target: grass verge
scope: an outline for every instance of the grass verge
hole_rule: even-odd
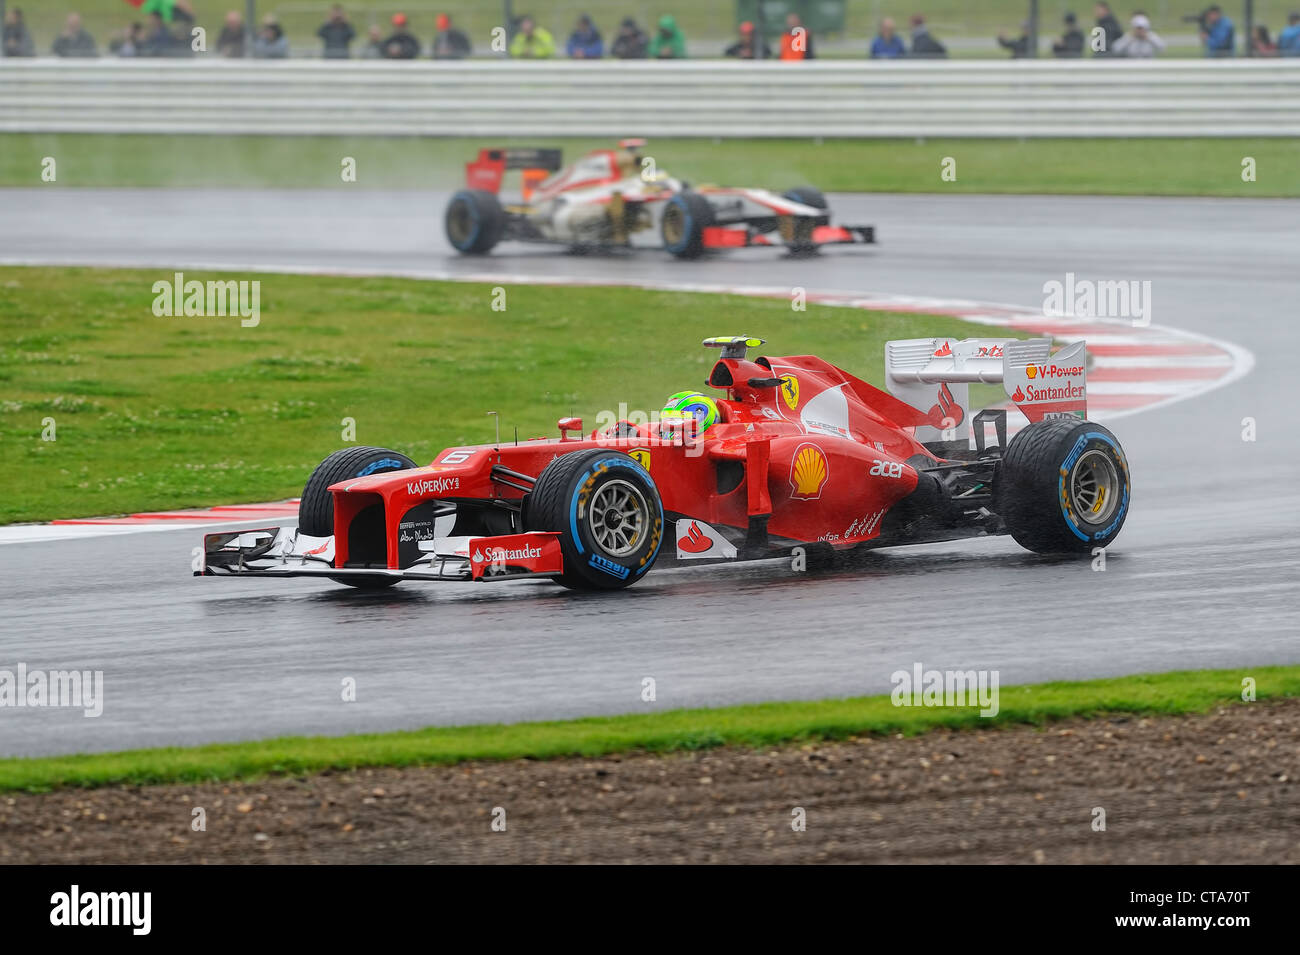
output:
[[[779,190],[806,183],[828,191],[921,193],[1072,194],[1275,197],[1300,196],[1300,179],[1289,172],[1300,167],[1300,139],[1096,139],[992,140],[952,139],[906,140],[748,140],[668,139],[652,141],[647,151],[662,169],[693,182],[764,186]],[[494,140],[446,138],[191,136],[61,134],[0,134],[0,186],[58,187],[193,187],[204,186],[345,189],[422,189],[462,186],[464,164],[484,145],[561,145],[570,159],[591,148],[610,146],[610,140]],[[339,175],[343,156],[356,159],[357,182],[344,184]],[[1257,182],[1242,182],[1242,159],[1249,156],[1257,161]],[[41,181],[44,156],[57,160],[57,183]],[[956,181],[941,179],[941,165],[948,156],[956,161]]]
[[[505,311],[494,311],[491,285],[262,274],[260,324],[245,329],[238,318],[155,318],[153,282],[174,279],[171,271],[0,267],[0,484],[0,523],[283,498],[297,494],[318,460],[344,444],[345,418],[355,422],[355,442],[393,448],[425,463],[444,447],[492,441],[491,411],[499,411],[503,438],[555,434],[555,420],[576,413],[594,427],[600,409],[659,410],[668,394],[702,385],[716,354],[699,346],[704,336],[760,333],[775,354],[817,354],[880,386],[885,341],[891,338],[986,335],[987,328],[949,318],[809,305],[806,312],[792,312],[789,301],[621,288],[506,286]],[[186,281],[249,277],[186,272]]]
[[[338,737],[289,737],[264,741],[46,758],[0,759],[0,791],[215,781],[381,766],[403,766],[527,758],[591,757],[630,751],[668,752],[697,750],[727,745],[753,747],[883,733],[915,734],[941,727],[959,728],[1035,724],[1072,717],[1095,717],[1110,714],[1169,715],[1207,711],[1215,706],[1240,701],[1244,678],[1254,679],[1258,700],[1300,696],[1300,666],[1274,666],[1234,670],[1187,671],[1078,682],[1061,682],[1001,688],[998,715],[984,719],[975,708],[894,706],[889,696],[803,702],[774,703],[561,721],[455,727]]]

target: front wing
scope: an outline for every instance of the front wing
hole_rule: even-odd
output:
[[[408,567],[364,566],[334,567],[334,537],[311,537],[294,528],[269,527],[257,529],[204,535],[203,569],[194,569],[194,576],[306,577],[374,579],[386,577],[401,580],[442,581],[473,581],[553,576],[564,571],[558,533],[535,532],[489,537],[458,537],[436,538],[418,543],[422,555]]]
[[[763,246],[767,247],[788,246],[794,245],[782,239],[779,234],[763,230],[753,225],[743,224],[735,225],[710,226],[703,229],[703,243],[706,248],[717,249]],[[875,244],[874,226],[853,226],[821,225],[813,228],[810,239],[799,247],[806,248],[816,248],[827,245],[850,244]]]

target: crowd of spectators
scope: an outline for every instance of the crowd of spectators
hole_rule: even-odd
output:
[[[1132,11],[1126,31],[1107,2],[1097,2],[1094,7],[1095,26],[1087,39],[1079,26],[1077,16],[1071,12],[1064,14],[1062,36],[1051,45],[1052,55],[1059,58],[1080,58],[1089,50],[1093,57],[1153,59],[1166,50],[1166,43],[1154,29],[1149,15],[1141,9]],[[1218,4],[1209,7],[1196,18],[1202,51],[1206,57],[1230,57],[1236,54],[1235,25]],[[1267,26],[1258,24],[1249,40],[1251,54],[1255,56],[1300,56],[1300,11],[1288,15],[1288,25],[1280,33],[1276,42],[1272,41]],[[1014,38],[1001,33],[996,41],[1015,58],[1030,56],[1029,22],[1025,21],[1020,34]]]
[[[584,13],[578,18],[563,44],[527,13],[512,23],[507,52],[515,59],[548,59],[562,56],[572,59],[686,59],[687,41],[673,14],[662,15],[651,30],[643,30],[633,17],[624,17],[608,46],[594,19]],[[1102,57],[1154,58],[1167,48],[1145,11],[1134,10],[1125,29],[1106,1],[1094,5],[1095,26],[1085,35],[1074,12],[1064,14],[1062,33],[1051,45],[1052,56],[1060,58]],[[145,19],[121,30],[107,43],[108,54],[124,57],[190,56],[195,52],[191,34],[197,20],[192,0],[142,0],[136,5]],[[417,59],[425,53],[404,12],[392,15],[389,31],[372,24],[362,39],[341,4],[334,4],[316,33],[323,58],[344,59],[355,56],[379,59]],[[813,37],[796,13],[788,13],[783,31],[765,37],[751,20],[739,24],[736,39],[721,51],[726,58],[798,60],[815,58]],[[277,59],[290,56],[289,39],[274,15],[265,16],[249,41],[243,17],[237,9],[227,12],[213,50],[219,57]],[[930,31],[923,13],[910,16],[908,37],[901,35],[892,17],[883,17],[866,53],[871,59],[943,58],[949,51]],[[1236,53],[1235,23],[1215,4],[1196,18],[1205,56],[1232,56]],[[1265,25],[1257,25],[1248,40],[1252,56],[1300,56],[1300,11],[1292,13],[1274,41]],[[475,50],[467,34],[453,25],[450,14],[438,13],[428,56],[449,61],[471,56]],[[49,49],[59,57],[94,57],[101,54],[94,38],[83,26],[79,13],[72,12]],[[2,36],[4,56],[30,57],[39,53],[19,7],[7,8]],[[1018,36],[998,35],[996,42],[1015,58],[1031,56],[1030,22],[1025,21]]]

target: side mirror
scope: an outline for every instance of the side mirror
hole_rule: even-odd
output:
[[[583,422],[581,418],[577,417],[566,417],[558,420],[557,425],[560,431],[562,440],[567,439],[567,432],[572,431],[582,432],[583,428]]]

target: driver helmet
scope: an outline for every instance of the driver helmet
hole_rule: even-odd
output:
[[[695,419],[695,435],[702,434],[720,420],[719,408],[715,400],[711,397],[695,391],[681,391],[669,397],[660,414],[661,421],[669,421],[690,416]]]

